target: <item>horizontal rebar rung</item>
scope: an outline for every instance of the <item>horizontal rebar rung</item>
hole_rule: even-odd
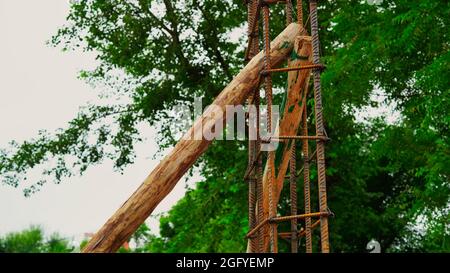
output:
[[[322,70],[326,68],[323,64],[309,64],[305,65],[296,67],[289,67],[273,69],[265,70],[261,71],[261,75],[265,76],[266,75],[270,74],[268,73],[281,72],[287,72],[299,70],[304,70],[317,68]]]

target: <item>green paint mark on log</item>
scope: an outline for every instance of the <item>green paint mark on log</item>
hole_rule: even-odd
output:
[[[290,47],[290,42],[289,41],[285,41],[281,44],[280,49],[285,49]]]
[[[296,53],[298,52],[292,51],[290,55],[291,60],[309,60],[309,57],[307,56],[303,56]]]
[[[288,112],[291,113],[292,113],[295,107],[295,105],[291,105],[288,109]]]

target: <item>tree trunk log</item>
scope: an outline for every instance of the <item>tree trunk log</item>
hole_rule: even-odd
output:
[[[225,114],[225,106],[242,104],[250,91],[256,88],[263,65],[264,54],[260,51],[219,95],[212,104],[217,107],[208,107],[203,114],[174,148],[149,175],[138,189],[116,212],[92,238],[82,252],[115,252],[126,241],[149,216],[156,207],[171,191],[180,179],[203,153],[212,141],[202,138],[198,140],[190,140],[195,132],[211,132],[217,121],[225,119],[226,115],[216,115],[219,106]],[[294,45],[295,38],[299,35],[302,28],[298,24],[292,23],[271,43],[271,66],[276,67],[288,57]]]

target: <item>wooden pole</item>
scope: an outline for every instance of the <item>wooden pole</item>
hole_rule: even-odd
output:
[[[212,104],[217,107],[208,107],[182,139],[176,145],[170,154],[166,156],[150,174],[136,191],[116,212],[92,238],[82,252],[86,253],[93,252],[115,252],[137,229],[149,216],[156,207],[171,191],[180,179],[203,153],[208,147],[211,141],[203,138],[199,140],[189,140],[190,136],[194,136],[194,132],[211,132],[217,122],[226,117],[225,109],[227,105],[234,105],[243,104],[249,92],[258,85],[260,73],[263,69],[263,62],[264,54],[260,51],[219,95]],[[292,23],[272,42],[270,55],[271,67],[276,67],[288,57],[294,45],[294,41],[302,29],[299,24]],[[215,115],[218,106],[222,109],[224,115]]]

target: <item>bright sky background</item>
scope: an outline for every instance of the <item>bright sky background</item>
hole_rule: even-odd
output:
[[[47,129],[51,132],[60,127],[66,127],[67,122],[76,116],[78,109],[89,101],[93,102],[97,100],[96,93],[91,86],[76,78],[81,69],[91,68],[96,65],[93,56],[82,53],[63,53],[58,49],[49,47],[45,43],[65,21],[69,8],[68,0],[0,0],[0,147],[6,147],[10,140],[22,141],[35,137],[39,129]],[[138,156],[136,162],[125,170],[124,175],[113,172],[112,163],[108,162],[90,169],[84,176],[65,179],[61,185],[46,184],[40,192],[28,198],[23,197],[22,188],[16,189],[0,184],[0,235],[13,231],[18,231],[26,228],[32,224],[43,226],[48,233],[55,232],[79,240],[85,232],[95,232],[122,204],[130,196],[159,161],[151,159],[157,148],[153,137],[155,131],[148,129],[143,133],[149,140],[137,146]],[[184,194],[184,183],[180,182],[168,197],[159,205],[154,214],[166,211]],[[154,231],[157,231],[157,220],[152,218],[148,222]],[[38,175],[33,180],[39,180]]]

